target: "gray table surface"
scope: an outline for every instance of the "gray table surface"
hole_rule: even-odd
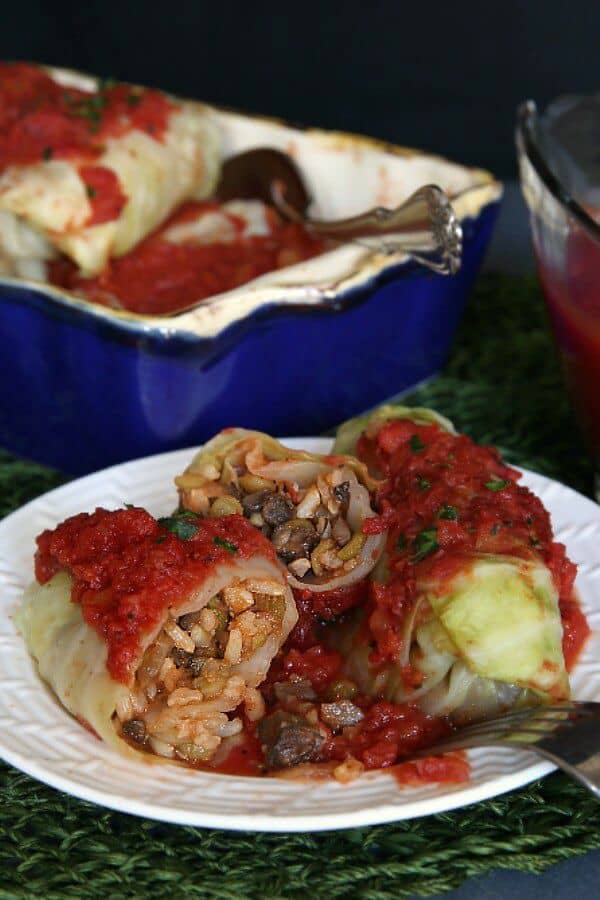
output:
[[[448,893],[436,895],[432,900],[537,900],[570,900],[575,896],[581,900],[600,898],[600,849],[555,865],[540,875],[531,875],[512,870],[495,870],[487,875],[469,879],[458,888]],[[534,272],[534,262],[525,207],[517,184],[509,182],[506,187],[504,199],[494,236],[484,266],[484,270],[521,274]]]

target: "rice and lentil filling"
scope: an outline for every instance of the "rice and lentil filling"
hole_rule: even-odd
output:
[[[116,725],[123,737],[138,746],[162,756],[180,758],[189,762],[204,762],[211,759],[224,739],[239,734],[243,728],[242,718],[231,712],[242,706],[247,719],[254,722],[264,714],[264,702],[254,683],[257,678],[248,678],[248,665],[267,642],[280,634],[286,610],[285,586],[267,577],[235,581],[216,594],[203,608],[167,619],[158,637],[145,652],[136,674],[134,690],[116,706]]]
[[[241,736],[244,718],[254,722],[265,713],[258,686],[265,680],[272,662],[298,620],[295,600],[271,543],[241,515],[206,520],[189,513],[158,519],[139,507],[114,510],[99,509],[73,517],[37,537],[36,580],[27,590],[19,614],[19,626],[41,673],[64,706],[82,723],[123,755],[137,756],[142,752],[189,763],[217,764]]]
[[[376,515],[371,500],[378,483],[369,476],[365,466],[350,456],[321,456],[288,448],[266,434],[240,429],[225,429],[202,448],[186,471],[176,478],[182,508],[207,517],[243,515],[270,540],[280,560],[287,569],[289,581],[295,587],[316,591],[331,590],[361,582],[374,567],[384,544],[380,535],[368,536],[361,531],[365,519]]]

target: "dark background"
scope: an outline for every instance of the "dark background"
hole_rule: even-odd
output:
[[[158,86],[178,93],[242,109],[283,117],[296,122],[370,134],[398,143],[445,154],[465,163],[485,166],[502,176],[516,174],[512,136],[515,106],[530,96],[542,103],[562,92],[592,91],[600,86],[600,0],[482,0],[478,3],[386,0],[343,0],[324,2],[209,2],[176,0],[154,3],[83,0],[11,0],[4,0],[0,25],[0,57],[7,59],[30,59]]]

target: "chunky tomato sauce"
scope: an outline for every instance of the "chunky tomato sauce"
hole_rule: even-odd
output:
[[[108,168],[94,165],[105,151],[107,139],[119,137],[134,129],[141,130],[156,140],[162,140],[171,114],[177,108],[163,93],[105,81],[95,93],[59,85],[41,67],[25,63],[0,63],[0,174],[10,166],[20,166],[60,159],[68,159],[78,166],[88,189],[88,196],[92,210],[88,225],[101,224],[118,216],[126,200],[116,176]]]
[[[329,591],[317,592],[295,589],[294,594],[298,615],[298,621],[290,637],[290,644],[299,649],[308,649],[318,642],[318,630],[321,623],[331,621],[352,609],[364,604],[368,600],[369,586],[368,581],[364,581],[357,584]]]
[[[202,520],[187,516],[178,535],[140,508],[109,511],[99,508],[92,514],[82,514],[69,518],[55,529],[45,531],[37,538],[36,578],[43,585],[59,571],[67,571],[73,579],[72,600],[81,604],[84,620],[101,635],[108,647],[107,669],[113,678],[128,684],[138,663],[143,638],[158,627],[171,607],[175,606],[197,589],[214,571],[217,566],[260,554],[275,561],[275,554],[270,542],[241,516]]]
[[[341,763],[349,758],[359,761],[366,770],[390,768],[399,782],[407,784],[422,783],[426,781],[465,781],[468,777],[468,764],[462,754],[433,761],[428,759],[402,763],[402,759],[450,734],[453,729],[446,717],[429,716],[413,704],[400,704],[352,693],[352,703],[361,709],[364,717],[357,725],[335,734],[321,719],[319,728],[327,736],[318,756],[317,764]],[[308,681],[314,690],[314,703],[328,703],[344,697],[352,683],[342,678],[344,658],[341,654],[327,646],[327,629],[337,627],[333,624],[322,628],[321,642],[317,641],[306,650],[294,645],[299,633],[292,634],[283,651],[273,663],[265,684],[261,689],[267,703],[267,713],[271,714],[282,707],[271,692],[274,683]]]
[[[103,166],[84,166],[79,169],[79,173],[86,187],[87,194],[92,206],[92,212],[86,223],[87,226],[99,225],[116,219],[127,202],[127,197],[122,190],[117,176],[113,170]]]
[[[564,546],[553,541],[550,517],[540,500],[528,489],[518,484],[520,473],[505,464],[494,448],[479,446],[466,436],[449,434],[436,424],[418,425],[409,420],[401,419],[387,423],[373,438],[363,434],[359,442],[358,454],[386,479],[379,496],[381,514],[365,522],[363,531],[376,534],[389,527],[388,544],[390,574],[389,583],[372,585],[369,627],[377,646],[371,660],[376,664],[397,659],[402,647],[402,639],[396,625],[409,611],[415,598],[417,577],[426,575],[440,582],[450,577],[461,567],[465,555],[473,552],[507,554],[527,559],[541,558],[551,571],[558,591],[563,615],[565,655],[573,662],[589,631],[583,615],[572,598],[576,568],[566,555]]]
[[[83,295],[94,302],[143,314],[165,314],[176,313],[208,297],[236,288],[263,274],[310,258],[324,252],[326,246],[324,242],[311,236],[301,225],[282,222],[273,211],[268,211],[270,232],[267,236],[244,237],[242,233],[246,223],[237,216],[227,213],[227,218],[237,233],[233,241],[206,244],[191,240],[178,244],[167,238],[166,231],[174,226],[187,222],[203,213],[220,210],[217,203],[186,203],[162,226],[123,257],[110,260],[102,273],[94,278],[82,278],[71,261],[63,259],[50,265],[50,281],[56,285]]]

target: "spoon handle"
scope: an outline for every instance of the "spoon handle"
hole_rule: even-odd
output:
[[[384,254],[404,253],[423,265],[440,274],[455,274],[460,267],[462,252],[462,229],[447,195],[437,185],[427,185],[420,188],[399,206],[393,209],[377,207],[354,217],[332,221],[319,220],[301,216],[286,203],[282,193],[274,192],[273,200],[278,209],[289,219],[303,222],[304,226],[314,234],[343,242],[359,243]]]

